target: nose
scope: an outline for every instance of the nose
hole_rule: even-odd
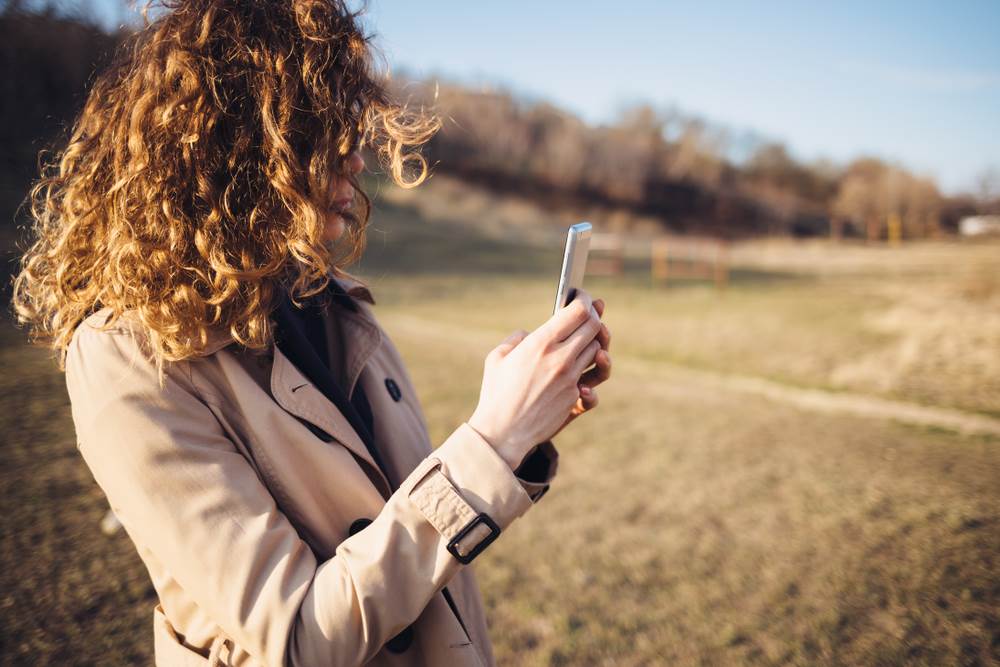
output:
[[[359,150],[355,150],[350,154],[347,165],[349,170],[353,173],[357,174],[363,170],[365,166],[365,162]]]

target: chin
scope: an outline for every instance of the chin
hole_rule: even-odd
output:
[[[330,243],[337,241],[344,233],[346,225],[342,218],[338,218],[337,222],[326,225],[324,238]]]

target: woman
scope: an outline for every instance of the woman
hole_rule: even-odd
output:
[[[436,449],[429,440],[424,416],[399,353],[375,319],[371,291],[343,269],[361,254],[371,204],[358,185],[361,144],[371,143],[398,183],[411,188],[426,177],[426,162],[413,149],[431,137],[439,122],[392,104],[372,68],[370,47],[351,12],[334,0],[179,0],[130,40],[112,68],[97,79],[60,159],[31,191],[36,238],[15,281],[14,308],[34,337],[61,352],[79,450],[149,570],[159,600],[152,613],[157,665],[481,665],[494,663],[481,601],[469,563],[542,496],[556,472],[557,453],[550,439],[570,421],[597,405],[596,385],[610,377],[609,332],[600,320],[605,305],[585,292],[534,332],[517,331],[487,354],[478,406]],[[406,181],[406,164],[420,164],[418,177]]]

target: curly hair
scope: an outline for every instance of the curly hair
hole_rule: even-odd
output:
[[[59,351],[58,366],[65,371],[65,353],[76,327],[88,314],[106,306],[113,311],[108,328],[126,311],[134,311],[148,337],[162,382],[163,363],[197,356],[207,344],[209,327],[224,327],[240,345],[259,351],[269,344],[272,334],[271,314],[283,289],[297,299],[321,292],[333,276],[350,276],[343,270],[362,254],[372,203],[346,164],[351,153],[363,147],[373,151],[400,187],[416,187],[428,176],[428,163],[416,148],[427,142],[442,125],[437,115],[415,111],[390,99],[387,79],[373,66],[377,52],[357,20],[364,10],[350,11],[343,0],[163,0],[164,13],[151,22],[144,8],[144,25],[124,42],[110,67],[97,77],[56,161],[41,166],[41,174],[28,195],[34,236],[15,277],[12,302],[18,322],[30,324],[29,340]],[[336,244],[323,241],[324,221],[332,206],[329,183],[336,176],[348,179],[363,203]]]

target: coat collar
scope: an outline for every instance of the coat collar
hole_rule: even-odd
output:
[[[349,274],[342,272],[342,276],[338,277],[331,275],[330,280],[336,282],[350,296],[356,301],[363,301],[371,305],[375,305],[375,301],[369,289],[360,281]],[[208,330],[206,347],[195,356],[208,356],[236,342],[231,332],[220,327],[213,327]],[[110,307],[104,306],[85,318],[85,322],[95,327],[100,327],[108,321],[113,312]],[[127,311],[120,316],[121,324],[112,330],[124,330],[130,328],[135,319],[134,315]],[[364,307],[359,307],[356,312],[364,318],[374,323],[372,316]]]
[[[356,301],[364,301],[371,305],[376,303],[369,289],[361,282],[348,274],[344,273],[342,277],[330,276],[330,280],[337,283],[343,290]],[[235,342],[230,332],[219,328],[213,328],[208,331],[208,344],[199,356],[207,356]],[[356,312],[366,320],[373,321],[370,315],[364,307],[359,307]]]
[[[390,483],[373,459],[369,451],[348,420],[336,407],[293,363],[277,346],[272,344],[270,350],[273,355],[269,381],[271,393],[276,401],[284,410],[321,429],[348,448],[354,455],[366,463],[369,476],[386,498],[391,492]],[[348,391],[353,388],[368,360],[381,344],[383,335],[368,306],[359,302],[374,305],[375,301],[367,287],[346,273],[343,277],[332,277],[359,306],[354,310],[343,308],[337,310],[348,354],[346,361]],[[220,328],[209,329],[207,347],[197,356],[208,356],[234,343],[232,335]],[[106,306],[85,318],[84,322],[98,328],[106,323],[113,310]],[[127,311],[112,330],[129,330],[135,320],[133,312]],[[330,329],[333,325],[330,318],[326,316],[327,340],[333,341]]]

